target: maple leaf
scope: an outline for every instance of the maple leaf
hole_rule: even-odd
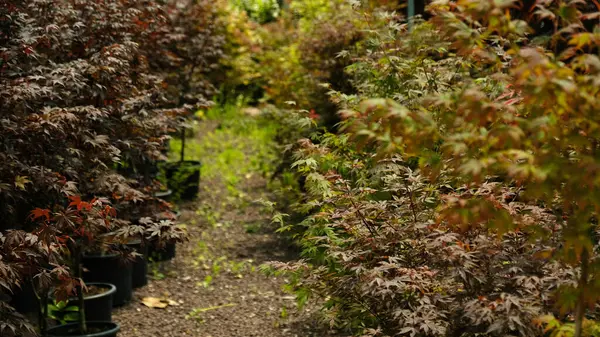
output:
[[[76,195],[74,196],[69,196],[69,200],[71,200],[70,204],[69,202],[69,207],[74,206],[75,206],[79,209],[80,209],[79,206],[82,202],[81,197]]]
[[[16,176],[15,178],[14,185],[21,190],[25,190],[26,189],[25,185],[32,182],[29,180],[27,176]]]
[[[47,209],[35,208],[37,209],[32,210],[30,215],[33,220],[40,219],[38,218],[44,217],[46,221],[50,220],[50,211]]]

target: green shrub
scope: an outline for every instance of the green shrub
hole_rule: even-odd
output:
[[[331,89],[349,93],[355,92],[343,68],[350,64],[350,60],[339,56],[346,50],[352,50],[362,40],[364,25],[360,16],[347,1],[298,0],[291,2],[289,10],[282,10],[278,20],[265,25],[253,25],[233,10],[230,15],[232,19],[229,30],[229,45],[233,52],[232,57],[228,60],[229,74],[224,86],[225,93],[242,91],[247,96],[254,96],[253,104],[269,103],[282,108],[288,107],[286,102],[294,101],[298,107],[314,111],[314,116],[319,116],[323,124],[331,127],[339,120],[336,116],[336,106],[330,102],[327,94]]]
[[[248,16],[259,23],[263,24],[274,21],[278,18],[280,12],[280,8],[278,0],[232,0],[233,4],[234,4],[248,13]]]

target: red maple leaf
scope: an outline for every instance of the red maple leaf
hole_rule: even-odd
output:
[[[46,221],[50,220],[50,211],[47,209],[35,208],[37,209],[32,210],[31,213],[30,217],[34,220],[38,219],[39,218],[44,217]]]

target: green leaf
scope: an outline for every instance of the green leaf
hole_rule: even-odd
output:
[[[64,309],[64,311],[71,312],[79,312],[79,307],[77,306],[69,306]]]
[[[16,176],[15,178],[14,185],[21,190],[25,190],[26,188],[25,184],[31,183],[31,180],[27,179],[29,178],[25,176]]]
[[[64,316],[63,320],[67,322],[73,322],[78,321],[79,317],[79,313],[77,312],[71,312],[73,313],[68,313]]]

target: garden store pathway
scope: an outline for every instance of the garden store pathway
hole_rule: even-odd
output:
[[[178,337],[185,336],[208,337],[229,337],[328,336],[327,332],[317,330],[315,314],[309,309],[297,312],[293,297],[281,290],[284,280],[276,277],[267,277],[259,269],[260,264],[273,260],[284,261],[297,258],[297,254],[283,238],[274,232],[269,215],[256,200],[267,197],[266,179],[249,164],[253,159],[260,144],[251,144],[254,135],[238,136],[239,130],[230,130],[214,121],[203,121],[195,144],[191,144],[191,152],[199,151],[204,165],[200,199],[182,207],[181,223],[186,224],[191,236],[189,242],[178,245],[177,258],[161,266],[149,266],[152,279],[147,286],[137,290],[131,303],[115,311],[112,318],[121,325],[120,337]],[[163,299],[171,303],[165,308],[154,308],[144,305],[142,301],[149,298]],[[253,128],[260,133],[261,129]]]

